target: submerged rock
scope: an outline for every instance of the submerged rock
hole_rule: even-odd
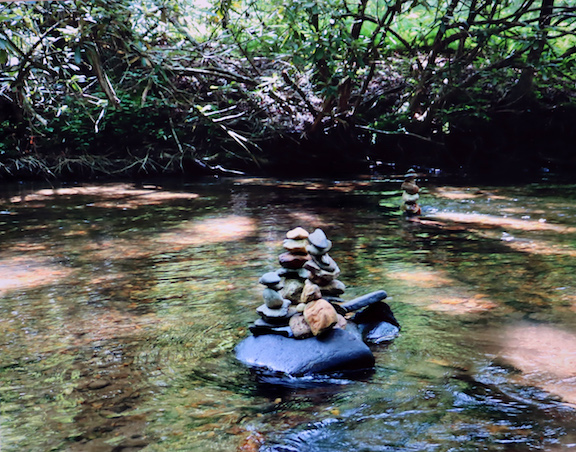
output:
[[[364,341],[371,344],[379,344],[391,341],[399,335],[400,329],[393,325],[386,322],[379,322],[372,324],[360,324],[359,327]]]

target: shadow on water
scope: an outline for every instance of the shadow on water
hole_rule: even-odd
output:
[[[575,186],[473,187],[423,186],[421,222],[406,222],[398,213],[399,181],[276,181],[261,179],[232,179],[164,188],[159,185],[106,184],[53,188],[6,187],[0,198],[0,450],[5,451],[174,451],[493,451],[564,450],[576,448],[576,271],[576,203],[567,195]],[[257,374],[235,362],[233,349],[247,334],[261,300],[258,277],[277,268],[284,233],[296,226],[324,229],[335,245],[330,253],[342,270],[340,278],[347,286],[345,300],[382,288],[403,332],[390,343],[372,347],[377,366],[368,373],[294,378]]]

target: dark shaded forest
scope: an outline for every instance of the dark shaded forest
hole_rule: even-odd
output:
[[[266,1],[246,0],[156,1],[78,0],[74,1],[0,2],[0,178],[84,179],[157,175],[245,174],[308,177],[399,172],[409,167],[482,178],[538,177],[545,173],[571,174],[576,168],[576,7],[568,0],[310,0]]]

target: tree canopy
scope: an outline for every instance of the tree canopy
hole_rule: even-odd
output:
[[[402,153],[401,139],[445,150],[467,124],[487,122],[506,111],[518,114],[539,109],[550,111],[568,105],[575,112],[576,8],[569,0],[281,0],[182,0],[160,1],[78,0],[70,1],[0,3],[0,171],[5,175],[25,172],[46,175],[187,172],[200,168],[213,170],[221,165],[245,169],[266,168],[282,159],[278,151],[300,146],[307,141],[325,141],[324,158],[363,160],[369,149],[385,147],[384,158],[393,161]],[[334,152],[335,143],[345,143],[341,152]],[[571,159],[567,153],[549,157]],[[457,159],[457,167],[467,163]]]

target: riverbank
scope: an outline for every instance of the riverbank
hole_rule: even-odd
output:
[[[509,111],[498,111],[481,118],[476,115],[455,115],[441,133],[421,133],[413,126],[414,132],[389,132],[359,125],[344,125],[330,128],[311,135],[287,131],[269,136],[251,151],[251,158],[231,152],[225,152],[226,143],[220,143],[221,153],[217,149],[219,145],[217,140],[204,152],[188,152],[165,140],[126,152],[122,138],[113,133],[94,143],[94,147],[107,146],[107,152],[103,155],[91,148],[81,153],[62,147],[47,149],[29,149],[17,157],[0,158],[0,180],[105,180],[122,178],[135,179],[150,177],[180,177],[192,179],[207,175],[244,175],[283,177],[353,177],[359,174],[378,174],[384,176],[404,171],[408,168],[415,167],[426,173],[440,173],[490,182],[502,182],[508,180],[536,180],[549,173],[568,177],[576,168],[576,156],[572,153],[576,138],[576,105],[557,106],[551,106]]]
[[[0,178],[68,180],[146,177],[152,175],[195,177],[206,174],[236,174],[301,177],[343,177],[374,172],[389,175],[413,166],[424,172],[441,171],[464,176],[505,179],[519,174],[528,179],[549,171],[572,172],[576,165],[572,152],[576,114],[574,8],[560,3],[527,9],[515,4],[406,4],[402,8],[370,1],[352,5],[327,2],[304,8],[244,1],[236,5],[206,2],[205,7],[177,5],[156,10],[134,9],[119,1],[103,5],[82,1],[8,4],[0,10],[7,17],[0,26],[0,70]]]

